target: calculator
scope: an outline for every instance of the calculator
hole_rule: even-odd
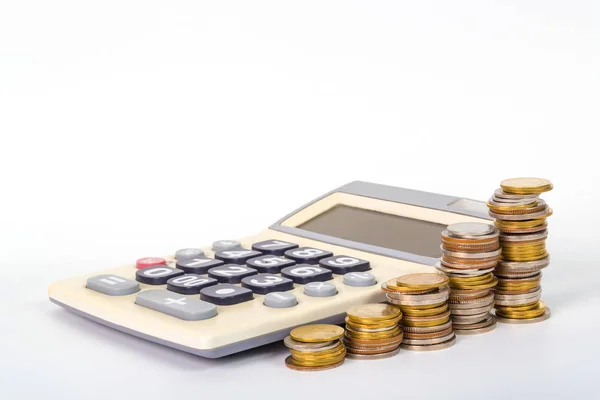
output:
[[[176,250],[168,256],[145,255],[125,265],[56,282],[49,287],[50,300],[72,312],[128,334],[203,357],[218,358],[284,339],[294,327],[316,323],[343,324],[347,309],[354,305],[386,301],[380,285],[387,280],[407,273],[432,272],[441,254],[440,235],[447,225],[459,222],[490,222],[486,204],[479,201],[359,181],[355,181],[336,189],[293,211],[257,235],[235,240],[217,240],[209,246]]]

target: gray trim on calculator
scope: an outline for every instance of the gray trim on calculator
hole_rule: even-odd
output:
[[[204,350],[193,348],[145,334],[141,332],[118,325],[84,312],[54,299],[50,298],[52,302],[75,314],[114,329],[146,340],[199,356],[207,358],[218,358],[247,350],[264,345],[283,340],[296,326],[291,327],[264,335],[252,338],[239,342],[232,343],[228,345],[208,350]],[[308,322],[308,324],[320,323],[325,324],[334,324],[338,325],[344,323],[346,314],[344,313],[328,317],[324,319]]]
[[[463,198],[420,191],[360,181],[354,181],[330,192],[306,204],[287,215],[268,228],[270,229],[286,233],[331,244],[359,250],[388,257],[405,260],[422,264],[433,266],[437,263],[438,259],[371,245],[338,238],[297,228],[282,226],[283,222],[303,209],[332,194],[338,192],[389,201],[459,214],[490,220],[492,219],[487,213],[471,211],[450,206]]]

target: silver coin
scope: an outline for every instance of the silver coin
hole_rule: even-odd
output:
[[[291,336],[287,336],[284,340],[284,345],[289,348],[294,350],[301,351],[310,351],[321,350],[329,348],[333,348],[339,344],[339,340],[317,343],[308,343],[297,341],[291,338]]]
[[[512,324],[528,324],[540,322],[544,321],[550,318],[551,314],[551,310],[548,308],[546,308],[546,311],[542,316],[534,318],[528,319],[512,319],[499,317],[497,316],[495,317],[498,322]]]
[[[520,294],[513,294],[507,295],[495,293],[495,299],[496,301],[513,300],[523,300],[531,298],[537,296],[541,295],[542,291],[542,287],[540,287],[534,291],[528,293]]]
[[[459,329],[454,329],[455,334],[458,335],[473,335],[480,334],[492,331],[497,327],[496,322],[494,319],[493,323],[485,327],[471,329],[467,328]]]
[[[468,269],[468,270],[448,268],[439,263],[434,267],[442,272],[444,272],[447,276],[452,277],[460,277],[477,276],[484,275],[495,270],[494,267],[482,269]]]
[[[493,233],[486,235],[477,236],[471,237],[465,237],[455,236],[450,233],[447,229],[443,231],[442,232],[442,238],[447,237],[447,238],[468,239],[486,240],[490,239],[494,239],[498,237],[500,233],[501,232],[497,229],[495,227]]]
[[[355,331],[362,332],[379,332],[392,330],[396,328],[398,326],[393,326],[389,327],[372,329],[360,328],[353,325],[350,325],[350,328]]]
[[[468,324],[480,322],[485,320],[489,315],[489,310],[482,313],[471,315],[453,315],[452,318],[453,323],[462,324]]]
[[[502,253],[502,250],[500,249],[491,252],[477,253],[469,253],[449,251],[444,249],[442,244],[440,247],[442,251],[442,255],[455,258],[470,259],[486,259],[490,258],[497,257]]]
[[[402,349],[416,351],[433,351],[445,349],[450,347],[454,345],[456,341],[456,339],[454,336],[452,339],[446,342],[441,343],[432,345],[413,345],[403,344],[400,346]]]
[[[487,305],[475,308],[465,308],[467,309],[459,308],[455,308],[451,309],[452,316],[457,315],[475,315],[477,314],[489,312],[493,307],[494,306],[493,301],[491,304],[487,304]]]
[[[458,223],[452,224],[447,227],[448,232],[455,237],[466,238],[476,237],[477,238],[484,235],[489,235],[495,232],[496,228],[492,225],[487,223],[473,222],[462,222]]]
[[[388,302],[395,305],[408,306],[424,306],[438,304],[444,302],[448,300],[448,296],[447,295],[445,299],[438,299],[422,301],[414,301],[400,300],[392,298],[390,298],[388,294],[388,296],[386,296]]]
[[[539,197],[539,194],[513,194],[504,192],[503,189],[499,188],[494,192],[494,196],[501,198],[508,199],[514,199],[518,200],[525,199],[535,199]]]
[[[386,295],[391,298],[400,301],[412,302],[416,302],[425,303],[422,305],[431,304],[435,304],[436,301],[439,302],[447,300],[450,292],[449,287],[446,285],[439,288],[437,292],[433,293],[419,294],[406,294],[399,292],[387,292]],[[429,301],[434,301],[433,303],[429,303]]]
[[[494,293],[491,293],[483,297],[473,299],[465,300],[450,300],[449,305],[450,309],[470,309],[479,307],[483,307],[494,303],[495,299]]]
[[[521,242],[536,241],[543,240],[547,239],[548,235],[548,229],[542,231],[530,234],[506,234],[500,235],[500,242],[507,242],[511,243],[516,242]]]
[[[535,219],[541,218],[546,216],[550,213],[550,209],[547,205],[544,210],[535,213],[523,214],[500,214],[490,211],[489,214],[491,217],[499,220],[514,221],[519,221]]]
[[[537,203],[537,199],[505,199],[493,197],[488,200],[488,205],[499,207],[506,207],[527,206],[533,206]]]
[[[515,269],[515,271],[519,269],[527,269],[538,268],[542,269],[548,266],[550,262],[550,256],[538,260],[523,262],[510,261],[506,261],[500,260],[497,266],[509,269]]]
[[[454,333],[450,333],[450,334],[438,338],[426,339],[412,339],[404,338],[402,344],[413,345],[432,345],[441,343],[446,342],[454,338],[455,337]]]
[[[355,359],[370,360],[383,359],[388,358],[394,356],[398,354],[400,350],[399,346],[398,348],[392,351],[387,352],[383,353],[370,355],[364,354],[360,354],[348,353],[346,354],[346,358]]]

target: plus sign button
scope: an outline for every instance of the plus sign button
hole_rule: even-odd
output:
[[[194,321],[208,319],[217,315],[217,307],[213,304],[208,303],[199,299],[184,296],[167,290],[158,289],[156,290],[146,290],[137,294],[136,299],[136,304],[180,319]]]

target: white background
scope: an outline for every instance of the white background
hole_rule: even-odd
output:
[[[597,135],[600,127],[600,13],[598,1],[123,1],[4,1],[0,1],[0,266],[2,289],[0,311],[0,397],[4,399],[163,398],[351,398],[378,394],[406,398],[574,397],[598,393],[598,322],[599,288]],[[543,196],[554,209],[548,244],[554,261],[544,274],[544,298],[554,311],[551,320],[534,326],[499,326],[495,332],[477,337],[462,337],[452,350],[427,354],[404,353],[385,361],[348,361],[342,368],[317,374],[295,373],[284,368],[285,347],[275,344],[217,361],[205,360],[121,334],[68,313],[47,301],[46,288],[52,281],[129,262],[141,256],[167,254],[176,249],[256,233],[296,207],[340,185],[356,179],[486,200],[504,177],[537,176],[552,179],[556,190]]]

